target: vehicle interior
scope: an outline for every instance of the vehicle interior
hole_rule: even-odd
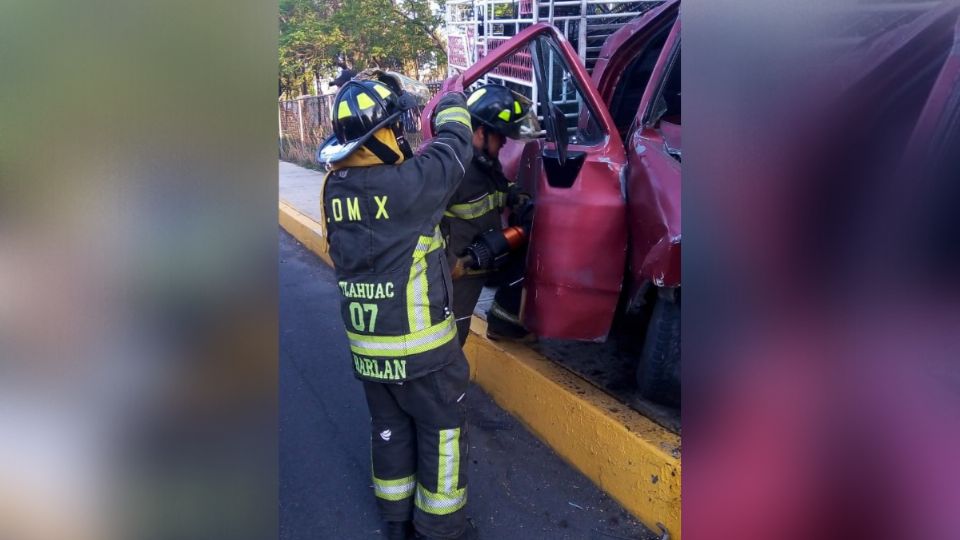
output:
[[[575,82],[572,71],[560,50],[548,38],[538,38],[531,43],[528,50],[511,55],[503,60],[471,88],[486,82],[502,84],[530,98],[541,130],[530,137],[548,141],[543,152],[543,163],[548,182],[551,186],[568,188],[572,186],[586,157],[585,150],[570,147],[592,146],[603,142],[605,135],[593,112],[588,107],[582,91]],[[529,85],[519,84],[516,80],[518,75],[524,76]],[[518,71],[517,66],[530,66],[524,72]]]
[[[667,25],[652,38],[647,46],[642,49],[624,71],[619,80],[613,95],[608,105],[609,110],[615,122],[622,139],[626,140],[630,128],[636,116],[639,105],[648,82],[661,50],[671,30],[671,26]]]
[[[682,102],[681,95],[681,53],[679,44],[670,64],[666,78],[656,97],[648,124],[658,128],[664,139],[666,151],[677,160],[681,160],[681,106]]]
[[[587,104],[582,90],[576,83],[570,67],[560,51],[549,39],[541,38],[530,44],[536,80],[538,114],[546,131],[547,140],[554,142],[553,147],[545,147],[543,154],[543,163],[547,181],[552,187],[570,188],[574,183],[586,158],[586,151],[569,146],[591,146],[599,144],[604,140],[605,135],[594,113]]]

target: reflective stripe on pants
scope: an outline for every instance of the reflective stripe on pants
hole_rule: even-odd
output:
[[[460,466],[460,428],[441,430],[439,431],[438,456],[437,492],[431,492],[421,484],[417,485],[415,504],[421,510],[432,515],[446,515],[463,508],[467,501],[466,488],[458,489]]]

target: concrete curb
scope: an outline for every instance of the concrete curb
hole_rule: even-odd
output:
[[[521,344],[494,342],[486,338],[486,321],[474,316],[465,352],[471,366],[471,377],[502,407],[515,416],[556,452],[632,513],[654,532],[659,530],[658,524],[663,524],[674,540],[681,539],[681,438],[625,406],[588,382]],[[332,267],[322,225],[281,201],[279,207],[281,226]]]
[[[333,263],[328,253],[328,247],[323,226],[285,202],[279,201],[279,223],[285,230],[318,256],[329,266],[333,268]]]
[[[472,378],[502,407],[518,418],[533,432],[560,455],[654,531],[658,531],[657,523],[664,524],[673,539],[680,539],[681,466],[679,437],[617,401],[587,381],[521,344],[492,341],[486,338],[486,321],[474,316],[465,350],[471,364]]]

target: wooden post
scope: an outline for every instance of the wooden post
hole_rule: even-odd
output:
[[[283,102],[279,100],[278,105],[278,143],[281,159],[284,155],[283,144],[284,144],[283,135]]]
[[[301,148],[304,144],[304,140],[303,113],[303,108],[302,104],[303,100],[299,98],[297,99],[298,107],[298,118],[300,142]]]

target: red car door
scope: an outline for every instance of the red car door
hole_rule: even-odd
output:
[[[547,129],[545,140],[530,142],[512,155],[522,155],[521,163],[508,167],[527,179],[536,207],[527,258],[522,319],[529,330],[542,337],[601,341],[607,337],[619,299],[626,261],[627,234],[626,207],[621,188],[621,178],[626,162],[624,146],[615,124],[575,51],[553,26],[543,23],[534,25],[500,45],[458,77],[447,80],[443,90],[462,90],[487,75],[508,83],[527,76],[536,81],[535,96],[538,115]],[[423,118],[431,118],[437,97],[425,109]],[[430,137],[429,122],[424,122],[425,136]],[[539,150],[539,156],[530,156],[532,150]]]
[[[680,223],[681,136],[679,74],[680,70],[680,0],[671,0],[633,21],[610,36],[604,44],[593,74],[593,79],[610,111],[627,146],[628,165],[625,189],[629,234],[629,298],[638,304],[644,300],[636,295],[651,284],[657,287],[678,287],[680,283]]]

